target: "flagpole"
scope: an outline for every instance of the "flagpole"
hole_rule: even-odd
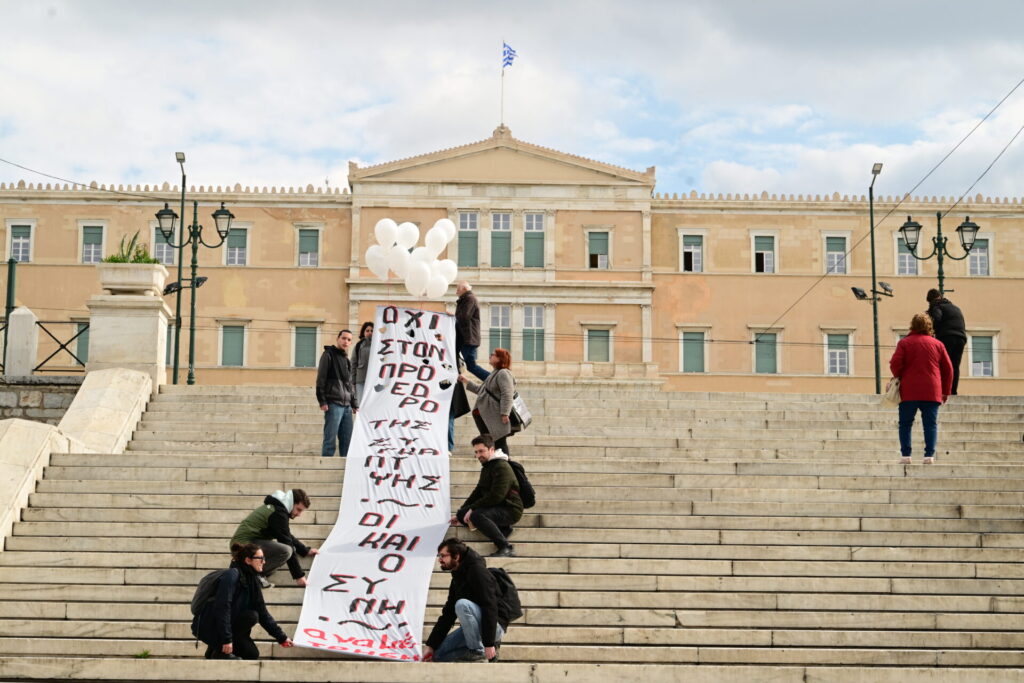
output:
[[[505,71],[504,62],[504,39],[502,39],[503,46],[502,51],[503,61],[502,59],[500,86],[500,125],[504,125],[503,115],[504,107],[504,75]]]

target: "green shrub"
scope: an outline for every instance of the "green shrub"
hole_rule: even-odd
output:
[[[146,245],[138,243],[139,233],[137,230],[130,240],[127,240],[127,236],[122,237],[119,247],[118,252],[104,258],[103,261],[110,263],[132,263],[155,264],[160,262],[151,256]]]

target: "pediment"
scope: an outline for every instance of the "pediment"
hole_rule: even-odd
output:
[[[653,167],[644,172],[637,172],[513,139],[507,128],[499,127],[491,138],[472,144],[388,163],[362,168],[350,163],[349,182],[485,184],[537,184],[647,186],[653,188],[655,180]]]

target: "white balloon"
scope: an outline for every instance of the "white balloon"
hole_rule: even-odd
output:
[[[430,270],[426,263],[419,261],[410,261],[407,271],[405,282],[408,291],[414,296],[423,296],[426,290],[430,277]]]
[[[438,299],[442,297],[447,293],[448,287],[448,283],[443,276],[435,274],[431,276],[426,289],[426,297],[433,299]]]
[[[425,240],[426,247],[431,251],[432,255],[436,257],[440,252],[444,250],[449,241],[447,233],[444,228],[435,225],[427,233]]]
[[[405,278],[407,271],[407,267],[410,259],[410,255],[407,249],[396,244],[389,249],[388,254],[388,264],[391,270],[400,278]]]
[[[396,242],[407,249],[411,248],[416,244],[419,239],[419,228],[414,224],[410,222],[403,222],[397,226]]]
[[[410,255],[411,261],[416,261],[424,263],[430,266],[434,259],[434,256],[427,247],[416,247]]]
[[[457,228],[452,220],[445,218],[441,218],[434,224],[434,228],[440,228],[444,230],[446,237],[446,243],[452,241],[455,237]]]
[[[394,220],[388,218],[384,218],[377,222],[374,229],[375,234],[378,244],[387,249],[395,244],[398,228]]]
[[[366,250],[365,257],[365,261],[369,269],[379,278],[386,282],[388,278],[388,253],[386,249],[379,245],[372,245]]]
[[[437,262],[437,272],[443,276],[449,284],[455,280],[458,274],[458,270],[456,262],[450,259],[444,259]]]

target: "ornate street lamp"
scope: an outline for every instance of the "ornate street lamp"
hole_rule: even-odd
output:
[[[919,244],[922,225],[915,221],[909,216],[899,231],[908,249],[913,257],[918,260],[927,260],[936,256],[938,260],[937,276],[939,293],[944,295],[944,273],[943,262],[946,257],[955,260],[963,260],[967,258],[975,242],[980,227],[969,219],[969,215],[956,229],[964,254],[958,257],[951,254],[947,246],[947,238],[943,237],[941,227],[942,212],[936,212],[937,230],[936,236],[932,238],[933,248],[931,252],[924,256],[918,255],[916,250]]]

